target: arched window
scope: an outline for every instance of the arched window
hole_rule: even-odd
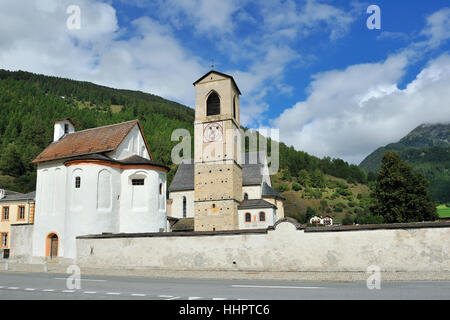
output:
[[[187,216],[187,203],[186,198],[187,197],[183,196],[183,218],[186,218]]]
[[[246,213],[245,216],[245,222],[251,222],[251,214],[250,213]]]
[[[217,115],[220,114],[220,99],[217,93],[216,92],[212,92],[209,96],[207,100],[207,116]]]
[[[248,193],[244,193],[244,200],[248,200]]]
[[[266,220],[265,212],[260,212],[259,215],[259,219],[261,222],[265,222]]]

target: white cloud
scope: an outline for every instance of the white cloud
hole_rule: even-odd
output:
[[[424,53],[436,49],[450,38],[450,31],[448,27],[450,12],[449,8],[444,8],[427,17],[427,23],[422,33],[428,38],[424,41],[413,43],[399,53],[377,63],[369,63],[350,66],[343,70],[334,70],[316,74],[307,90],[308,98],[285,110],[272,124],[281,129],[281,140],[293,145],[298,149],[306,151],[320,157],[329,156],[342,158],[353,163],[358,163],[366,156],[377,148],[400,139],[415,127],[426,122],[432,123],[450,120],[450,109],[446,105],[446,101],[450,101],[450,57],[447,52],[429,63],[402,91],[398,87],[408,67],[424,57]]]
[[[0,6],[0,68],[12,70],[22,70],[89,81],[119,88],[140,90],[167,97],[190,105],[194,104],[194,94],[191,80],[203,72],[201,60],[186,50],[172,34],[170,29],[148,18],[138,19],[132,23],[131,28],[135,28],[132,38],[124,40],[120,38],[126,30],[118,26],[116,11],[112,6],[97,0],[2,0]],[[66,21],[69,16],[66,12],[68,6],[74,4],[81,7],[81,30],[69,30],[66,25]]]
[[[434,48],[439,46],[442,43],[450,38],[450,8],[444,8],[440,10],[427,17],[427,24],[425,28],[422,33],[423,34],[430,38],[427,42],[428,45]]]
[[[289,38],[293,38],[299,35],[303,37],[307,36],[315,32],[323,32],[324,30],[330,34],[330,39],[334,40],[341,37],[347,33],[352,22],[356,20],[356,15],[352,12],[347,12],[334,6],[315,0],[307,0],[299,2],[289,0],[285,1],[277,0],[262,1],[262,12],[266,26],[272,31],[276,31],[278,36],[285,36]]]
[[[281,129],[281,140],[293,145],[298,149],[304,150],[320,157],[327,156],[339,157],[357,164],[368,154],[380,146],[399,140],[413,128],[425,122],[433,123],[450,119],[450,108],[446,107],[446,101],[450,101],[450,56],[445,54],[430,62],[404,90],[397,89],[397,85],[401,80],[408,62],[404,54],[399,54],[379,63],[355,65],[341,71],[332,71],[316,75],[311,85],[309,98],[284,111],[273,124]]]
[[[189,23],[197,32],[212,36],[216,35],[217,33],[222,34],[231,33],[234,29],[233,15],[240,9],[245,1],[231,0],[226,1],[220,0],[166,0],[162,1],[158,1],[158,6],[159,14],[168,19],[176,26],[181,26]]]

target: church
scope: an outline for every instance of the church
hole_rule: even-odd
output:
[[[137,120],[75,132],[76,125],[71,118],[57,120],[54,125],[54,141],[33,160],[37,165],[36,205],[32,241],[32,257],[63,257],[72,259],[76,257],[76,237],[89,234],[161,232],[166,231],[166,175],[168,168],[154,162],[140,124]]]
[[[180,164],[169,189],[169,205],[168,215],[173,231],[217,231],[247,229],[263,229],[274,225],[277,220],[284,218],[283,197],[272,188],[266,156],[263,152],[242,153],[241,148],[241,141],[238,135],[240,127],[240,110],[239,97],[241,93],[235,81],[231,76],[212,70],[194,83],[196,96],[194,131],[194,159],[189,159]]]
[[[232,77],[216,71],[211,71],[194,83],[196,98],[194,133],[195,158],[184,161],[179,167],[169,188],[169,197],[167,201],[167,174],[169,168],[154,161],[139,121],[135,120],[76,132],[76,123],[70,117],[55,121],[53,142],[37,156],[33,163],[37,164],[36,207],[32,235],[31,256],[36,257],[60,257],[74,259],[77,253],[75,237],[96,234],[141,233],[156,233],[172,231],[219,231],[249,229],[264,229],[274,225],[277,220],[284,218],[283,197],[272,188],[265,153],[242,153],[240,140],[236,133],[240,127],[239,99],[240,91]]]

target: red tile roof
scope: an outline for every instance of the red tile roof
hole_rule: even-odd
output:
[[[90,129],[68,134],[66,135],[58,141],[51,144],[39,154],[33,162],[33,163],[37,163],[68,158],[78,156],[115,151],[123,141],[136,124],[137,124],[144,138],[149,154],[150,152],[147,143],[143,134],[142,129],[138,120],[128,121],[128,122]]]

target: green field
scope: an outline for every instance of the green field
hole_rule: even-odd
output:
[[[438,213],[441,218],[445,218],[450,217],[450,207],[446,207],[446,205],[441,205],[437,207],[437,209]]]

